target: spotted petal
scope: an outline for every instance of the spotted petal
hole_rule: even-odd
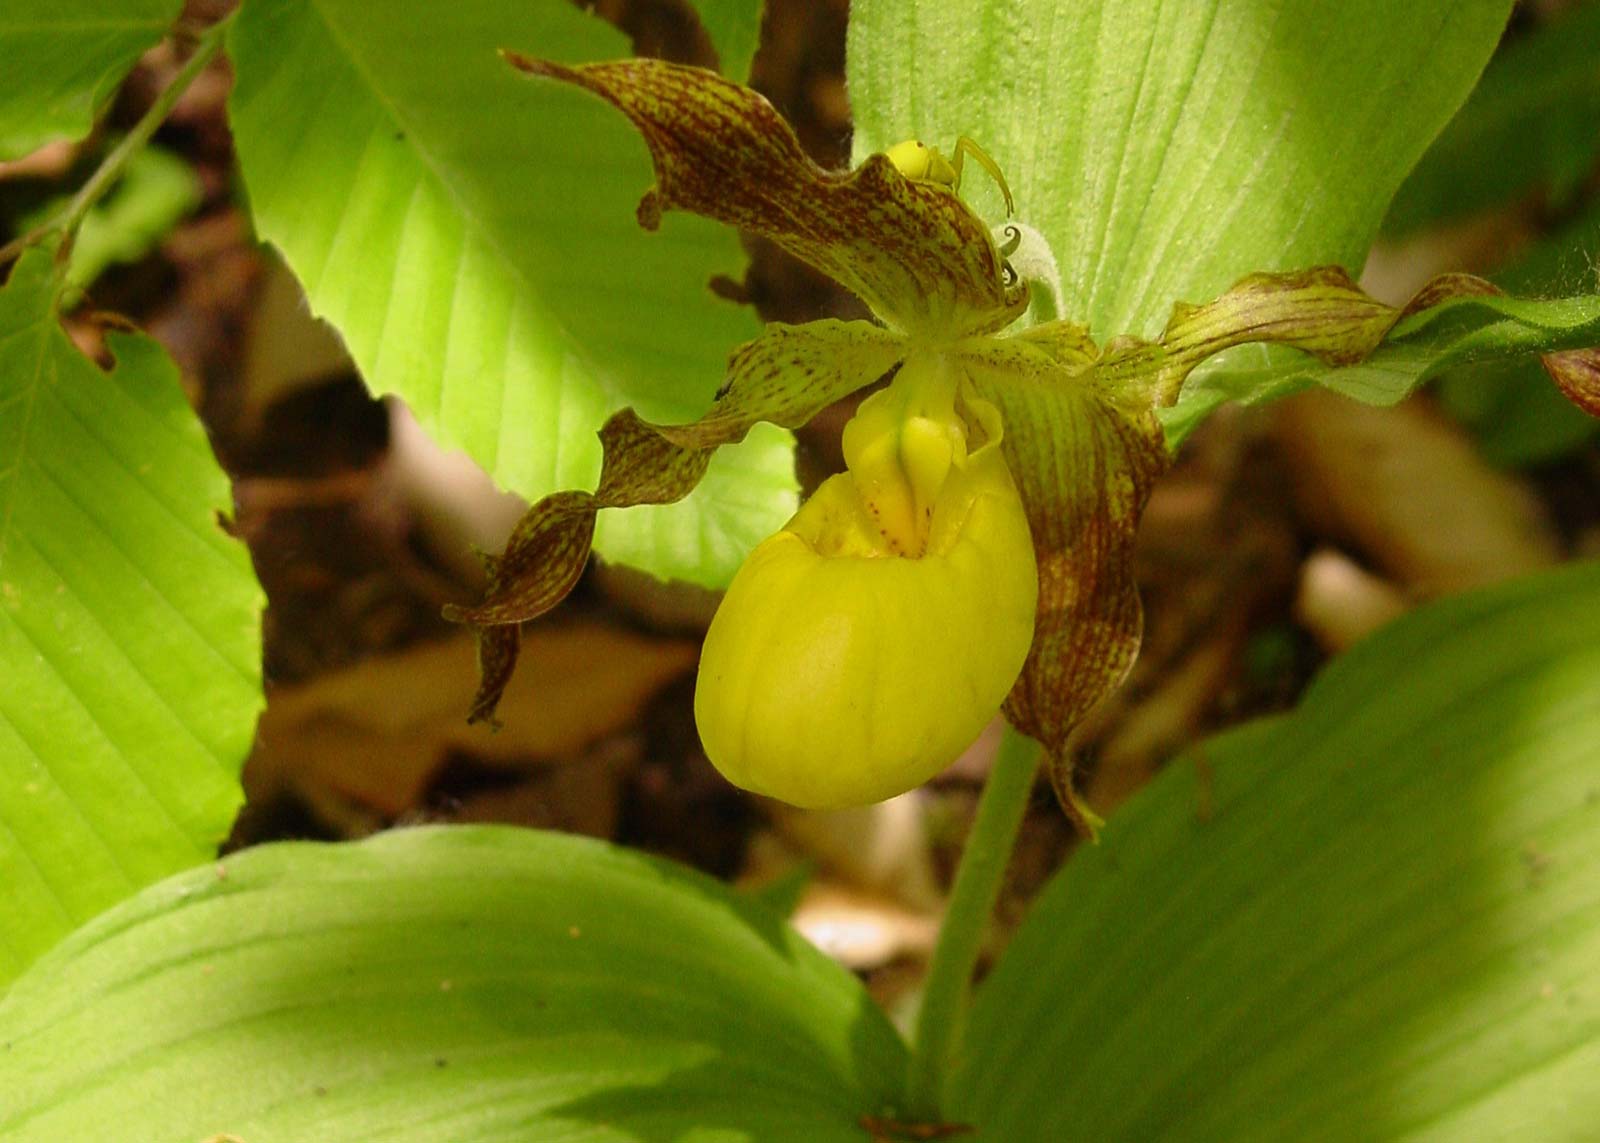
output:
[[[1429,281],[1402,307],[1391,307],[1364,293],[1340,267],[1326,266],[1293,273],[1248,275],[1215,300],[1199,306],[1178,303],[1158,343],[1124,343],[1119,360],[1104,367],[1102,373],[1114,385],[1119,377],[1140,388],[1154,377],[1160,404],[1171,405],[1195,366],[1225,349],[1248,343],[1276,343],[1302,350],[1329,367],[1353,366],[1377,355],[1409,351],[1416,360],[1396,374],[1410,386],[1453,357],[1484,359],[1541,351],[1546,370],[1570,401],[1594,415],[1600,415],[1600,351],[1581,346],[1596,333],[1595,298],[1576,298],[1546,304],[1507,299],[1491,282],[1463,273],[1446,274]],[[1501,320],[1521,331],[1470,345],[1472,331],[1484,323]],[[1404,395],[1404,388],[1369,397],[1390,402]],[[1441,324],[1448,316],[1457,326]]]
[[[790,128],[763,97],[710,71],[652,60],[635,59],[573,67],[506,52],[507,59],[522,71],[582,86],[615,105],[632,120],[651,150],[657,181],[637,210],[641,225],[654,230],[664,210],[688,210],[767,237],[852,290],[893,330],[940,340],[1002,328],[1026,308],[1026,287],[1002,283],[1002,262],[987,227],[950,188],[904,177],[884,155],[874,155],[853,172],[828,172],[807,158]]]
[[[613,415],[600,432],[604,457],[600,481],[594,492],[566,491],[547,496],[531,507],[519,523],[501,556],[489,559],[490,585],[477,606],[446,608],[447,617],[478,629],[480,685],[469,720],[490,720],[515,667],[519,645],[517,625],[551,611],[574,588],[588,560],[599,509],[674,502],[689,494],[701,480],[717,446],[740,441],[758,420],[796,429],[832,402],[873,382],[894,367],[903,353],[903,340],[870,323],[828,320],[800,326],[770,325],[763,335],[737,349],[730,359],[727,378],[710,410],[699,421],[677,426],[653,426],[628,409]]]
[[[1057,331],[1041,325],[1027,337],[976,340],[962,346],[962,366],[977,392],[999,408],[1006,430],[1002,446],[1028,516],[1038,569],[1039,597],[1033,646],[1004,709],[1012,724],[1046,746],[1053,780],[1065,807],[1083,823],[1086,815],[1072,790],[1067,744],[1071,732],[1092,706],[1122,682],[1137,655],[1142,629],[1142,612],[1132,568],[1135,532],[1155,481],[1170,464],[1149,386],[1141,397],[1127,385],[1109,386],[1087,360],[1088,345],[1064,324]]]

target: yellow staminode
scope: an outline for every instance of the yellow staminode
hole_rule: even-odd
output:
[[[943,357],[914,353],[888,388],[867,399],[845,430],[846,471],[826,481],[783,530],[758,546],[740,570],[718,611],[705,642],[696,694],[696,718],[709,759],[735,784],[803,807],[867,804],[913,788],[953,761],[991,719],[1022,668],[1033,634],[1038,580],[1028,523],[999,448],[1001,425],[994,407],[959,390]]]

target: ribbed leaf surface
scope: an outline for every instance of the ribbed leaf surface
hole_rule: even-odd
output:
[[[896,1035],[857,982],[764,909],[688,871],[589,841],[501,827],[398,831],[355,846],[281,845],[259,849],[164,882],[76,934],[0,1002],[0,1137],[11,1143],[91,1139],[202,1140],[222,1132],[253,1143],[556,1140],[680,1143],[863,1143],[858,1116],[877,1113],[897,1093],[906,1060]]]
[[[81,355],[55,321],[51,252],[38,249],[22,258],[0,296],[0,897],[0,987],[74,927],[140,887],[215,854],[243,797],[237,779],[261,703],[259,615],[262,599],[244,546],[222,533],[217,515],[231,508],[230,491],[164,352],[148,338],[112,335],[116,369],[104,373]]]
[[[1293,715],[1222,737],[1176,763],[1111,821],[1099,847],[1082,849],[1044,894],[977,1000],[964,1067],[954,1079],[952,1114],[1009,1143],[1066,1140],[1589,1140],[1600,1122],[1600,990],[1594,986],[1600,936],[1600,565],[1590,564],[1426,608],[1379,634],[1328,669]]]
[[[752,313],[714,296],[707,283],[717,274],[739,275],[744,259],[735,234],[701,219],[673,216],[654,235],[637,227],[634,206],[653,179],[645,149],[621,117],[589,96],[517,74],[496,54],[502,46],[566,61],[627,55],[627,45],[610,27],[566,4],[483,0],[404,0],[375,7],[363,0],[250,0],[229,36],[237,77],[230,114],[259,232],[283,250],[318,312],[338,329],[373,390],[401,395],[441,442],[465,449],[504,485],[532,499],[561,488],[592,488],[599,471],[598,428],[609,412],[630,403],[652,421],[689,420],[710,404],[731,350],[758,330]],[[725,582],[745,552],[792,513],[795,487],[786,434],[773,428],[720,458],[702,489],[683,505],[610,513],[598,536],[601,554],[642,564],[658,574],[705,583]]]

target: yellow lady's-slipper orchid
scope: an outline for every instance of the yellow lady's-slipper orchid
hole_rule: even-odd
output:
[[[1032,641],[1038,582],[1027,518],[999,448],[1003,430],[992,404],[959,394],[959,382],[939,355],[910,356],[889,387],[869,397],[843,432],[847,471],[827,479],[784,529],[755,548],[731,584],[704,643],[694,709],[707,756],[734,784],[802,807],[833,807],[878,801],[916,786],[953,760],[991,720],[1015,681]]]
[[[1233,345],[1283,343],[1336,366],[1362,361],[1408,317],[1494,288],[1460,274],[1435,280],[1399,311],[1364,295],[1338,267],[1249,276],[1206,306],[1179,305],[1158,341],[1119,338],[1102,347],[1069,320],[1011,328],[1030,307],[1029,280],[1049,282],[1056,264],[1043,238],[1017,222],[1003,225],[1001,243],[959,196],[960,166],[917,143],[843,173],[823,170],[806,157],[788,126],[762,97],[709,71],[643,59],[571,67],[506,53],[519,70],[586,89],[623,111],[649,145],[657,182],[638,204],[639,223],[652,230],[666,209],[688,210],[763,236],[831,276],[866,302],[875,320],[775,324],[733,353],[710,411],[690,425],[652,426],[623,409],[602,428],[603,468],[595,492],[559,492],[532,506],[492,567],[483,602],[447,613],[477,629],[482,680],[471,718],[490,718],[517,659],[519,623],[555,607],[582,574],[599,509],[678,501],[697,485],[715,448],[740,439],[759,420],[795,429],[832,402],[890,376],[889,387],[867,399],[844,433],[847,470],[826,482],[780,533],[757,547],[736,577],[706,639],[695,710],[708,755],[735,783],[803,805],[840,805],[878,800],[916,785],[953,758],[1000,707],[1014,727],[1044,743],[1062,804],[1083,824],[1093,820],[1072,791],[1067,738],[1088,709],[1122,680],[1137,653],[1142,619],[1131,567],[1135,530],[1154,481],[1170,461],[1157,409],[1172,404],[1195,366]],[[1581,350],[1545,355],[1546,367],[1570,398],[1600,413],[1600,353]],[[972,153],[1011,196],[997,165],[970,142],[956,154]]]

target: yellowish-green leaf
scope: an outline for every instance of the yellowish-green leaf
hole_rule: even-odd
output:
[[[210,858],[227,834],[242,796],[238,778],[260,705],[260,594],[243,545],[224,534],[217,519],[232,506],[229,487],[179,386],[176,369],[158,346],[147,338],[114,334],[108,339],[117,367],[104,373],[81,355],[56,322],[52,252],[41,248],[24,255],[0,295],[0,802],[0,986],[83,921],[160,877]]]
[[[229,111],[252,209],[261,236],[280,247],[318,313],[335,325],[373,391],[399,394],[443,444],[464,449],[501,483],[532,500],[563,488],[592,488],[600,470],[599,427],[623,405],[657,420],[687,420],[703,412],[720,382],[727,353],[759,328],[752,312],[715,296],[708,285],[716,275],[739,275],[746,258],[735,234],[703,220],[680,217],[654,235],[639,230],[632,209],[650,176],[647,154],[624,121],[581,93],[520,78],[497,53],[510,47],[575,61],[626,55],[627,43],[612,27],[568,4],[493,0],[400,0],[375,6],[362,0],[251,0],[230,30],[229,47],[237,77]],[[601,540],[658,575],[712,585],[727,582],[743,553],[790,515],[797,500],[786,436],[771,432],[716,465],[676,520],[694,532],[659,528],[648,507],[610,520]]]

